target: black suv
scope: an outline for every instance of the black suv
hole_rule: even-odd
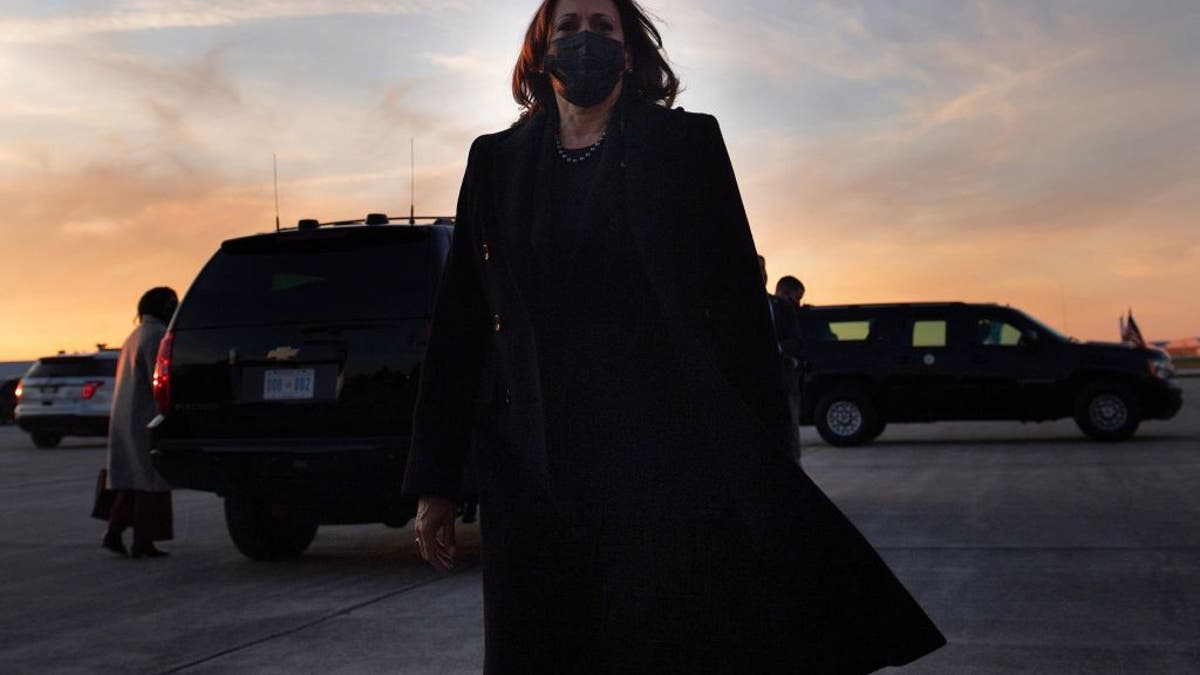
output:
[[[815,424],[823,439],[836,446],[853,446],[874,440],[889,422],[929,422],[947,420],[1009,420],[1038,421],[1073,417],[1087,437],[1111,442],[1131,438],[1142,420],[1172,418],[1182,406],[1182,391],[1173,383],[1173,367],[1166,352],[1120,344],[1082,343],[1062,335],[1019,310],[991,304],[933,303],[805,307],[799,311],[803,343],[800,423]]]
[[[412,518],[416,503],[399,495],[410,439],[411,418],[429,331],[434,295],[450,245],[452,221],[440,218],[431,224],[392,224],[384,214],[374,214],[363,220],[324,224],[305,219],[296,229],[226,240],[196,278],[173,319],[159,351],[155,393],[161,415],[151,423],[155,467],[174,486],[214,492],[224,498],[226,522],[235,547],[254,560],[298,557],[310,544],[319,525],[377,522],[400,528]]]

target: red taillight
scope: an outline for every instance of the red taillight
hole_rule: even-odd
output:
[[[167,332],[161,340],[153,374],[153,393],[156,406],[160,413],[165,414],[169,411],[171,397],[170,386],[170,364],[172,359],[174,336],[173,332]]]
[[[102,381],[90,381],[84,383],[81,394],[84,400],[89,400],[93,398],[97,392],[99,388],[103,386],[104,382]]]
[[[15,397],[18,399],[22,398],[24,392],[23,387],[23,381],[18,380],[14,393]]]

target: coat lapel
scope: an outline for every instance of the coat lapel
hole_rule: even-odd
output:
[[[539,202],[536,191],[545,168],[540,161],[541,142],[546,123],[546,114],[539,114],[518,128],[498,145],[494,157],[492,172],[497,232],[491,233],[509,247],[522,243],[521,238],[527,233],[535,215],[535,207]]]
[[[544,168],[540,160],[542,139],[545,131],[546,115],[540,114],[521,126],[497,145],[490,168],[494,219],[481,223],[481,236],[495,254],[486,286],[491,306],[503,317],[505,330],[500,349],[508,354],[507,362],[512,366],[503,374],[513,394],[509,416],[514,437],[529,440],[518,447],[511,448],[546,487],[550,487],[536,339],[527,305],[516,282],[514,262],[528,259],[528,254],[517,254],[517,247],[526,247],[539,200],[536,192]]]
[[[678,133],[677,129],[656,123],[657,111],[646,110],[645,106],[629,105],[625,114],[623,127],[625,155],[620,165],[625,174],[625,196],[624,213],[637,255],[647,276],[649,284],[662,309],[668,324],[682,333],[694,333],[697,328],[693,319],[701,309],[702,298],[687,296],[696,287],[687,279],[697,271],[683,267],[696,261],[685,254],[697,243],[686,239],[690,232],[685,232],[676,218],[669,217],[663,210],[672,206],[664,190],[664,175],[675,169],[666,163],[667,134]]]
[[[721,371],[703,337],[710,328],[706,323],[708,298],[703,296],[699,279],[706,271],[698,268],[701,248],[714,246],[713,242],[704,240],[704,228],[687,221],[685,204],[679,203],[676,193],[696,198],[694,178],[687,173],[696,169],[693,158],[676,158],[671,155],[685,145],[685,139],[673,138],[682,131],[678,125],[664,124],[667,112],[630,105],[625,121],[627,151],[622,166],[626,173],[626,216],[635,246],[650,287],[660,307],[670,338],[688,365],[683,371],[688,386],[716,411],[725,411],[727,423],[713,427],[726,436],[717,440],[717,446],[738,447],[749,437],[764,437],[766,429]],[[739,427],[733,419],[744,420],[750,427]],[[742,411],[742,415],[728,415],[733,411]],[[739,461],[732,455],[725,460]]]

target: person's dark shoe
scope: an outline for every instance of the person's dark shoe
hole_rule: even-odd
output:
[[[156,558],[169,556],[168,552],[158,549],[151,544],[144,545],[134,544],[130,555],[135,559],[144,557],[149,558]]]
[[[120,556],[125,557],[129,555],[123,543],[119,534],[113,533],[106,533],[102,540],[102,547]]]

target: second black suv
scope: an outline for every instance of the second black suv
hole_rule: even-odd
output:
[[[994,304],[930,303],[805,307],[799,311],[803,343],[800,423],[815,424],[822,437],[832,445],[851,446],[874,440],[889,422],[929,422],[945,420],[1008,420],[1039,421],[1073,417],[1083,432],[1093,439],[1111,441],[1130,438],[1144,419],[1170,419],[1182,406],[1182,393],[1172,380],[1174,370],[1166,352],[1121,344],[1083,343],[1064,336],[1019,310]]]
[[[152,424],[155,466],[172,485],[223,495],[228,529],[236,548],[253,559],[291,558],[305,551],[320,524],[380,522],[401,527],[413,516],[415,504],[399,494],[409,443],[411,417],[429,330],[434,296],[453,233],[449,220],[421,225],[390,224],[386,216],[326,225],[306,220],[294,229],[225,241],[197,277],[181,303],[160,349],[155,391],[161,415]]]

